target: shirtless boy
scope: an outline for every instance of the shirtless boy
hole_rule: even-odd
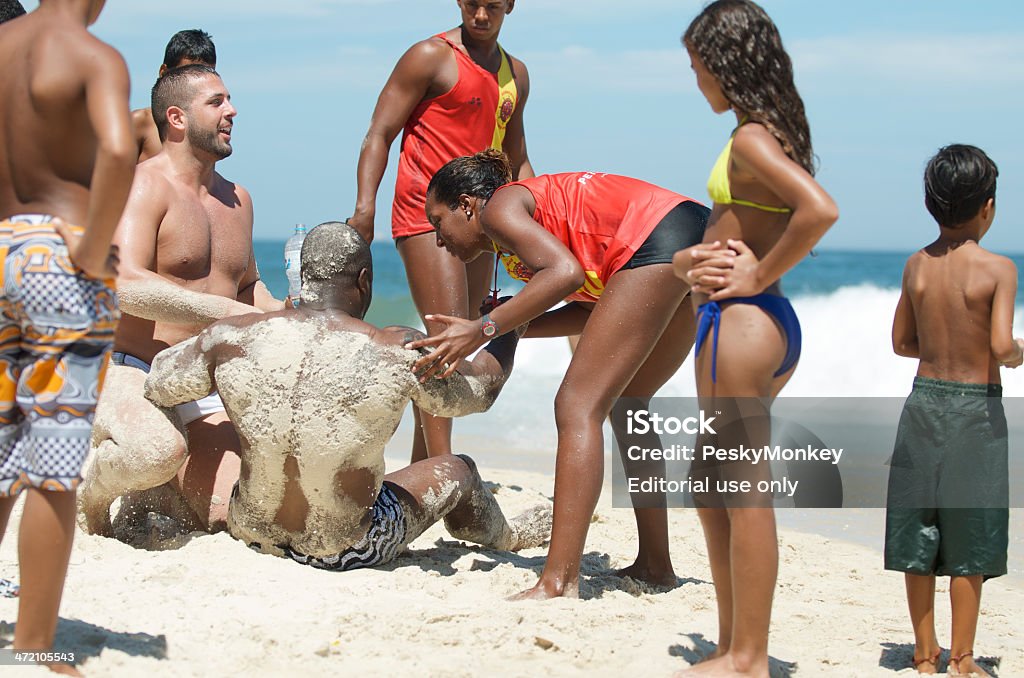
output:
[[[985,153],[974,146],[954,145],[943,148],[929,163],[925,174],[926,206],[939,225],[939,238],[908,259],[892,330],[893,348],[898,355],[920,359],[916,377],[901,418],[890,469],[886,518],[885,569],[904,572],[910,616],[915,636],[914,666],[919,673],[938,674],[941,651],[935,631],[934,608],[936,576],[949,576],[952,628],[948,674],[990,676],[975,662],[973,654],[983,580],[1007,573],[1009,478],[1007,426],[1001,402],[1000,367],[1018,368],[1024,360],[1024,341],[1011,335],[1018,274],[1012,260],[981,248],[979,242],[994,222],[997,168]]]
[[[35,12],[0,26],[0,184],[0,253],[4,256],[0,310],[0,536],[20,492],[26,494],[19,538],[21,590],[13,650],[45,650],[51,648],[73,539],[76,492],[88,446],[92,418],[118,316],[114,282],[116,260],[110,243],[129,192],[135,165],[128,106],[129,80],[126,65],[118,52],[86,31],[99,15],[104,2],[95,0],[42,0]],[[54,671],[76,674],[71,666],[53,664]]]
[[[412,45],[400,59],[379,96],[359,158],[357,170],[358,191],[355,209],[348,221],[368,242],[373,240],[377,192],[387,164],[388,150],[399,132],[403,132],[392,212],[392,234],[406,271],[413,300],[422,318],[434,313],[475,319],[493,276],[493,261],[485,256],[467,265],[436,245],[436,238],[425,214],[426,187],[432,176],[449,160],[491,148],[505,151],[512,163],[514,180],[535,176],[526,149],[523,114],[529,92],[529,77],[525,65],[505,52],[497,42],[505,17],[513,11],[516,0],[458,0],[462,25]],[[451,453],[451,421],[424,415],[414,409],[416,425],[411,460]],[[443,329],[443,325],[424,318],[425,327],[432,334]]]
[[[216,69],[217,60],[215,47],[209,34],[199,29],[181,30],[171,38],[165,49],[164,59],[159,69],[158,77],[162,77],[168,70],[191,64],[201,64]],[[132,111],[133,132],[138,148],[140,163],[156,155],[161,150],[162,142],[150,107]]]
[[[302,249],[302,293],[299,308],[225,319],[159,355],[146,382],[146,397],[168,408],[218,389],[242,440],[243,471],[231,499],[228,521],[230,534],[253,548],[322,569],[345,570],[384,564],[441,517],[455,537],[506,551],[536,546],[546,540],[550,526],[550,510],[533,510],[509,526],[468,456],[448,456],[421,461],[385,477],[383,453],[410,399],[430,413],[451,417],[487,410],[511,372],[518,335],[515,331],[495,340],[450,378],[419,380],[410,368],[420,354],[402,346],[422,333],[399,327],[379,329],[362,320],[371,300],[372,272],[369,245],[346,224],[328,222],[309,232]]]
[[[219,74],[205,65],[189,65],[170,71],[154,85],[152,100],[163,145],[160,154],[140,165],[117,235],[122,264],[118,281],[124,314],[116,338],[108,389],[100,403],[93,438],[94,456],[86,473],[81,505],[88,531],[110,535],[109,507],[113,500],[128,490],[143,489],[128,473],[94,473],[101,467],[124,468],[133,456],[186,457],[185,441],[178,427],[184,426],[192,454],[179,479],[182,496],[191,507],[200,528],[223,529],[229,492],[238,476],[238,438],[216,394],[205,396],[170,413],[159,410],[141,396],[148,366],[159,351],[194,336],[211,322],[228,316],[282,308],[260,281],[252,246],[253,206],[247,190],[215,173],[216,162],[230,155],[233,122],[236,112]]]

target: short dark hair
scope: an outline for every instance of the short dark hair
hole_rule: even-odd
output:
[[[998,171],[996,164],[980,149],[971,145],[956,144],[942,147],[929,162],[924,175],[926,207],[941,227],[958,227],[976,216],[989,199],[995,199]]]
[[[187,111],[194,94],[192,83],[208,75],[220,76],[213,68],[200,64],[192,64],[169,70],[155,82],[151,94],[151,110],[161,141],[166,141],[167,128],[168,124],[166,114],[168,108],[175,105]]]
[[[326,281],[338,277],[355,279],[363,269],[372,270],[372,261],[369,243],[352,227],[344,222],[331,221],[322,223],[311,230],[303,241],[300,258],[301,264],[301,277],[303,281]]]
[[[18,0],[0,0],[0,24],[25,14],[27,12]]]
[[[165,49],[163,64],[170,69],[180,66],[182,60],[186,59],[208,65],[215,68],[217,60],[215,47],[211,37],[208,33],[199,29],[182,30],[172,36]]]
[[[512,180],[512,171],[508,157],[500,151],[493,149],[487,149],[473,155],[455,158],[447,163],[435,173],[428,184],[427,193],[450,209],[457,209],[461,194],[489,200],[497,189]]]

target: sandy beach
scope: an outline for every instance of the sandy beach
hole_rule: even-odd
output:
[[[76,653],[81,671],[93,676],[338,675],[384,671],[426,676],[669,675],[711,648],[716,635],[715,600],[696,512],[681,509],[670,512],[674,563],[681,583],[673,590],[658,593],[609,575],[610,569],[630,564],[636,545],[631,511],[611,508],[611,490],[607,486],[591,528],[583,566],[582,599],[512,604],[503,598],[533,584],[543,564],[545,548],[507,555],[453,540],[440,525],[430,528],[399,560],[381,569],[332,574],[253,552],[226,534],[199,536],[174,551],[141,551],[118,541],[77,533],[55,642],[58,650]],[[783,527],[780,531],[780,568],[770,644],[773,676],[911,676],[912,635],[905,611],[902,576],[882,571],[880,552],[870,547]],[[1019,625],[1024,599],[1019,575],[986,584],[976,651],[1002,677],[1024,675],[1024,640]],[[551,477],[530,471],[481,468],[508,515],[550,500]],[[19,508],[0,550],[0,575],[16,579],[16,526]],[[0,647],[10,647],[17,601],[0,598]],[[938,623],[941,637],[948,635],[949,613],[945,582],[939,581]],[[389,468],[398,462],[395,443],[389,449]],[[52,675],[42,669],[23,669],[23,674]]]

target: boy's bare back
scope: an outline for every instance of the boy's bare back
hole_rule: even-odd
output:
[[[949,243],[941,239],[914,254],[908,261],[904,272],[903,293],[910,304],[918,346],[919,376],[968,383],[999,383],[999,362],[993,352],[1001,338],[1012,343],[1010,327],[1017,282],[1016,266],[1008,258],[989,252],[973,241]]]

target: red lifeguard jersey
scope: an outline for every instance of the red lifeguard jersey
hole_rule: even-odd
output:
[[[533,219],[567,246],[584,268],[586,279],[582,287],[568,297],[567,301],[597,301],[611,276],[621,268],[644,242],[659,222],[676,206],[692,199],[643,181],[623,176],[601,173],[580,172],[544,175],[508,184],[522,186],[530,191],[536,203]],[[499,251],[502,262],[511,277],[528,282],[533,274],[515,254]]]
[[[514,112],[518,101],[518,94],[508,55],[499,47],[502,59],[497,75],[485,70],[442,34],[435,36],[445,41],[453,49],[458,69],[458,80],[451,90],[435,98],[423,101],[415,108],[404,126],[392,212],[392,238],[433,232],[425,214],[425,201],[427,186],[434,173],[452,159],[477,153],[488,148],[501,150],[507,124]]]

